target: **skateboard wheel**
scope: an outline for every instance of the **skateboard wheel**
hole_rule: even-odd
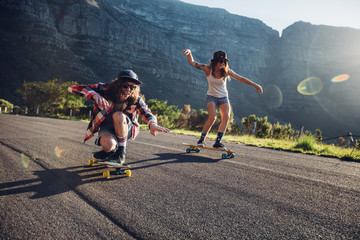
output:
[[[222,159],[225,159],[229,156],[225,153],[222,154]]]
[[[90,159],[89,162],[89,166],[94,166],[95,160],[94,159]]]
[[[235,153],[232,153],[230,156],[230,158],[234,158],[235,157]]]
[[[131,177],[131,170],[125,170],[124,173],[126,177]]]
[[[103,173],[103,177],[107,179],[111,178],[110,177],[110,171],[106,171],[104,172]]]
[[[195,148],[195,152],[198,153],[200,152],[200,149],[199,148]]]
[[[187,148],[186,151],[187,153],[191,153],[191,149],[189,148]]]

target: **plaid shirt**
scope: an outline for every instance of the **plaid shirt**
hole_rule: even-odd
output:
[[[115,104],[108,99],[107,95],[107,91],[108,83],[96,83],[98,84],[86,85],[73,85],[68,88],[68,91],[76,95],[84,97],[91,100],[94,95],[99,94],[103,97],[108,100],[110,106],[106,109],[102,110],[98,107],[96,103],[94,104],[94,108],[91,119],[86,132],[84,142],[90,139],[99,129],[100,125],[112,111],[114,108]],[[121,111],[125,113],[130,118],[134,125],[133,130],[133,140],[138,135],[140,128],[137,120],[138,118],[137,112],[139,113],[149,126],[153,122],[157,122],[156,118],[151,112],[151,111],[145,103],[140,94],[138,100],[136,104],[127,106],[126,102],[121,104]]]

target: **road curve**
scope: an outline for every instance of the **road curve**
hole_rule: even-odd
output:
[[[203,150],[199,153],[187,153],[181,143],[185,142],[194,143],[196,138],[189,136],[160,133],[155,137],[143,130],[136,140],[128,142],[127,161],[132,167],[132,178],[115,177],[105,181],[102,177],[103,167],[87,165],[92,152],[98,150],[91,140],[84,144],[83,139],[87,123],[83,122],[35,117],[0,114],[0,239],[277,239],[360,239],[360,163],[346,162],[337,159],[271,150],[235,144],[225,144],[237,153],[235,158],[222,160],[220,152]]]

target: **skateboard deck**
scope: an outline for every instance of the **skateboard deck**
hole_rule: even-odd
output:
[[[209,147],[204,147],[196,145],[189,144],[185,143],[183,143],[184,146],[188,146],[188,148],[186,148],[186,152],[188,153],[195,152],[199,153],[201,148],[203,149],[219,151],[226,152],[222,154],[222,159],[231,158],[235,157],[235,152],[228,149],[221,149]]]
[[[105,162],[101,161],[101,159],[97,159],[93,158],[89,160],[89,164],[90,166],[94,166],[96,164],[106,166],[107,168],[114,169],[113,171],[107,170],[103,172],[103,177],[107,179],[108,179],[113,175],[122,175],[126,177],[130,177],[131,175],[130,165],[125,164],[121,165],[120,164],[116,165],[113,165],[113,163]]]

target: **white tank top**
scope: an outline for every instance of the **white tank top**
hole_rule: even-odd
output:
[[[228,78],[228,77],[217,79],[212,75],[212,71],[211,70],[209,76],[207,76],[208,84],[209,88],[207,94],[208,95],[218,98],[228,97],[228,91],[226,85],[226,81]]]

